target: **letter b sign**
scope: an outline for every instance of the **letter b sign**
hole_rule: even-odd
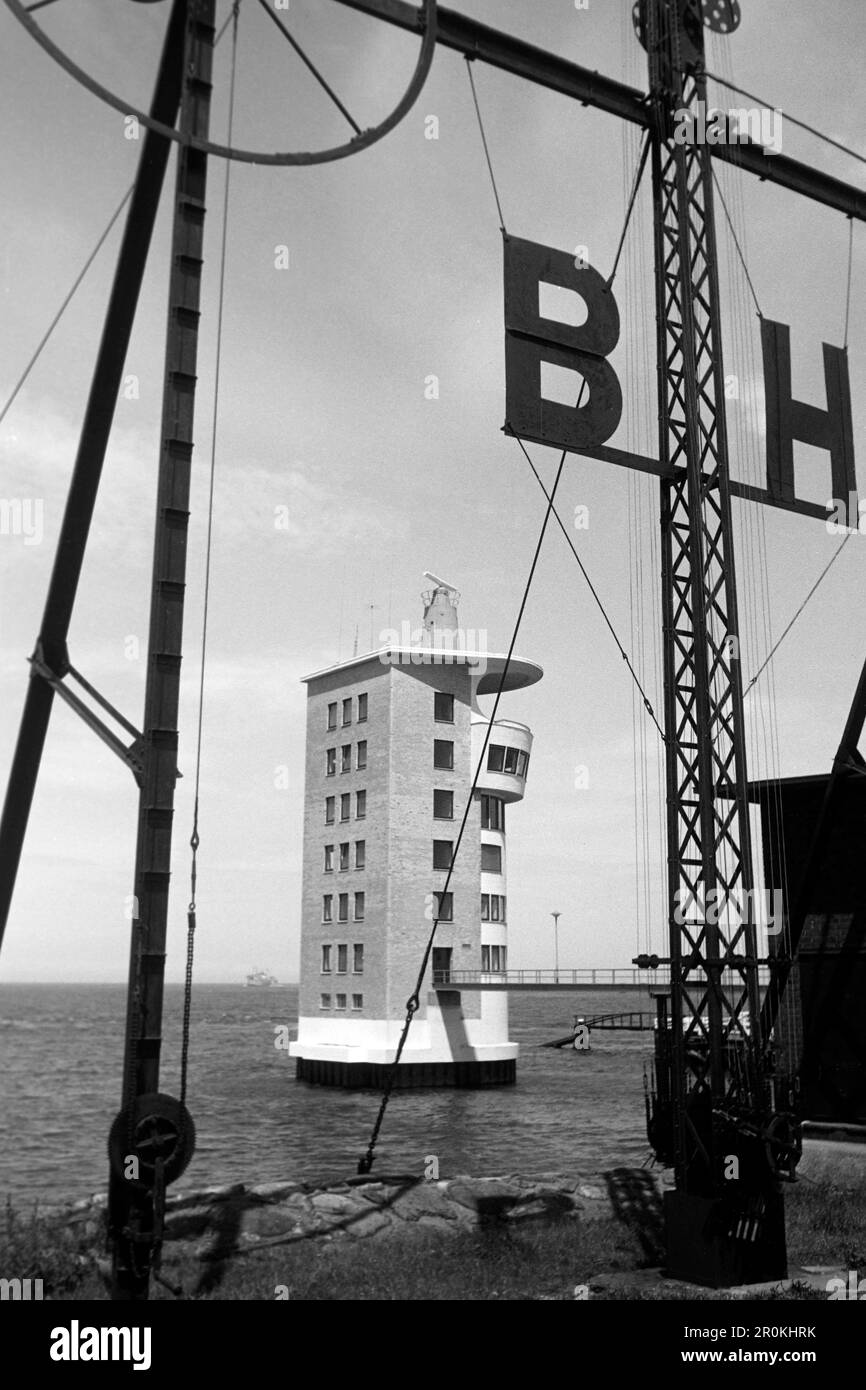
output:
[[[618,379],[606,359],[618,342],[620,327],[617,305],[603,277],[591,266],[575,269],[574,255],[507,235],[504,244],[506,359],[506,433],[562,448],[582,449],[605,443],[616,431],[622,414],[622,393]],[[542,282],[574,291],[586,303],[587,319],[580,327],[540,316],[538,287]],[[544,398],[541,393],[541,365],[543,361],[575,372],[575,403],[581,394],[581,407],[564,405]],[[586,381],[582,392],[580,378]]]

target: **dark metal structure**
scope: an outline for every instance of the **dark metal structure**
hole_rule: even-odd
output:
[[[776,453],[766,492],[731,483],[725,427],[711,165],[718,158],[857,219],[866,221],[866,193],[755,144],[689,144],[674,140],[673,117],[706,101],[703,24],[726,31],[739,22],[738,0],[638,0],[635,24],[649,61],[649,94],[644,94],[438,6],[435,42],[636,124],[649,131],[653,182],[659,390],[659,458],[650,461],[605,448],[602,436],[561,446],[659,475],[661,505],[670,923],[670,998],[662,1002],[651,1127],[658,1150],[675,1164],[677,1187],[667,1200],[668,1263],[676,1274],[719,1285],[785,1273],[784,1220],[780,1184],[797,1162],[791,1078],[777,1073],[771,1048],[772,1012],[761,1008],[755,924],[735,906],[752,887],[731,515],[732,494],[823,517],[824,511],[794,498],[788,447],[791,435],[831,446],[835,478],[853,479],[853,455],[844,422],[834,431],[777,389],[788,442]],[[140,788],[123,1105],[111,1135],[110,1223],[114,1245],[114,1297],[144,1298],[159,1246],[163,1188],[189,1161],[195,1137],[182,1104],[159,1093],[162,997],[174,784],[177,776],[177,720],[207,149],[239,158],[256,156],[207,143],[215,0],[173,0],[150,118],[96,365],[0,829],[0,934],[5,924],[54,694],[64,697],[131,766]],[[69,623],[171,139],[179,142],[145,714],[141,734],[75,673],[65,647]],[[400,0],[338,0],[348,6],[422,35],[428,57],[434,5],[415,7]],[[67,687],[71,676],[133,737],[128,746]],[[830,362],[839,410],[848,384],[843,360]],[[711,891],[729,905],[714,921],[700,906]],[[262,162],[314,162],[315,156],[277,155]],[[778,357],[784,337],[774,332],[770,351]]]

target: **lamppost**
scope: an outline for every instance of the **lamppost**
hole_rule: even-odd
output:
[[[559,911],[550,913],[554,920],[554,936],[555,958],[555,983],[558,983],[558,920],[561,914]]]

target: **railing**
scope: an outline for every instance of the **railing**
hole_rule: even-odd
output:
[[[665,966],[655,971],[645,971],[631,968],[559,970],[549,969],[496,971],[487,969],[463,970],[434,970],[432,983],[460,985],[483,979],[516,986],[551,985],[555,984],[580,986],[601,984],[618,985],[641,984],[650,981],[666,981],[669,975]]]
[[[480,983],[515,988],[538,986],[580,987],[595,986],[634,986],[669,983],[669,971],[668,966],[661,966],[655,970],[631,968],[563,969],[532,969],[498,971],[486,969],[448,970],[433,970],[433,985],[467,986]],[[759,966],[759,983],[765,986],[769,981],[769,967]]]

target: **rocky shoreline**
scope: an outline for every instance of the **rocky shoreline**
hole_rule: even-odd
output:
[[[636,1201],[642,1206],[659,1204],[664,1177],[639,1169],[620,1169],[586,1178],[557,1173],[529,1176],[475,1177],[464,1175],[434,1181],[405,1175],[358,1178],[322,1187],[309,1183],[236,1184],[168,1195],[166,1206],[164,1255],[204,1260],[220,1258],[230,1251],[311,1240],[320,1241],[406,1235],[417,1229],[457,1235],[491,1222],[516,1223],[535,1220],[574,1218],[583,1220],[623,1218],[625,1207]],[[104,1239],[107,1197],[98,1193],[71,1206],[40,1211],[40,1218],[61,1227],[77,1245],[100,1243]]]

